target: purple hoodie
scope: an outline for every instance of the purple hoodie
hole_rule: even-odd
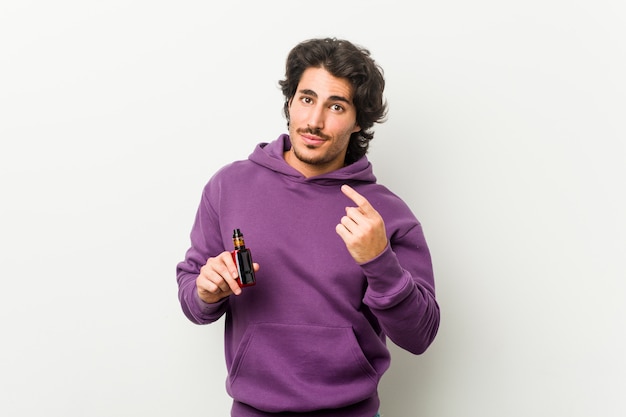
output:
[[[191,247],[176,268],[180,302],[185,315],[196,324],[213,323],[225,314],[225,355],[228,373],[226,388],[234,400],[232,411],[234,417],[269,416],[279,412],[283,416],[309,416],[360,417],[375,416],[379,406],[377,389],[380,378],[390,365],[390,355],[386,345],[386,336],[402,348],[417,355],[424,352],[435,338],[439,324],[439,308],[436,302],[431,258],[420,224],[405,203],[376,180],[367,157],[331,173],[307,179],[284,161],[283,152],[291,147],[288,135],[281,135],[275,142],[259,144],[247,160],[234,162],[219,170],[205,186],[191,233]],[[208,258],[233,249],[232,232],[237,228],[241,230],[254,261],[260,264],[255,286],[243,288],[242,295],[229,297],[214,304],[207,304],[198,298],[195,279]],[[384,219],[390,245],[376,258],[364,264],[356,264],[335,229],[347,207],[355,204],[340,191],[341,184],[348,184],[365,197]]]

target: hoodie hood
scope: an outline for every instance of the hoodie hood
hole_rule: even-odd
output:
[[[291,149],[290,137],[286,134],[282,134],[275,141],[268,143],[262,143],[258,144],[250,155],[249,160],[259,165],[283,175],[296,182],[303,182],[316,183],[322,185],[336,185],[347,181],[354,182],[375,183],[377,178],[374,176],[372,166],[366,156],[364,156],[350,165],[345,166],[340,169],[321,175],[307,178],[294,168],[287,164],[283,156],[284,152]]]

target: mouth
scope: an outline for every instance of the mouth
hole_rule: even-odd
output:
[[[322,144],[329,139],[319,132],[314,132],[309,129],[303,129],[298,132],[304,143],[309,146],[318,146]]]
[[[326,140],[318,136],[307,134],[302,134],[300,135],[303,141],[306,145],[315,146],[317,146],[323,144]]]

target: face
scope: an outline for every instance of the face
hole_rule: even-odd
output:
[[[289,103],[289,112],[290,118],[289,131],[292,148],[284,154],[286,162],[307,177],[319,175],[330,172],[343,167],[346,152],[351,134],[360,130],[356,122],[356,111],[352,102],[352,87],[348,80],[341,78],[336,78],[323,68],[308,68],[303,73],[294,96]]]

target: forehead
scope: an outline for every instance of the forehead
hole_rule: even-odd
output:
[[[309,67],[304,71],[299,82],[297,90],[302,93],[306,91],[314,94],[321,99],[342,98],[352,103],[353,87],[347,79],[334,76],[324,68]]]

